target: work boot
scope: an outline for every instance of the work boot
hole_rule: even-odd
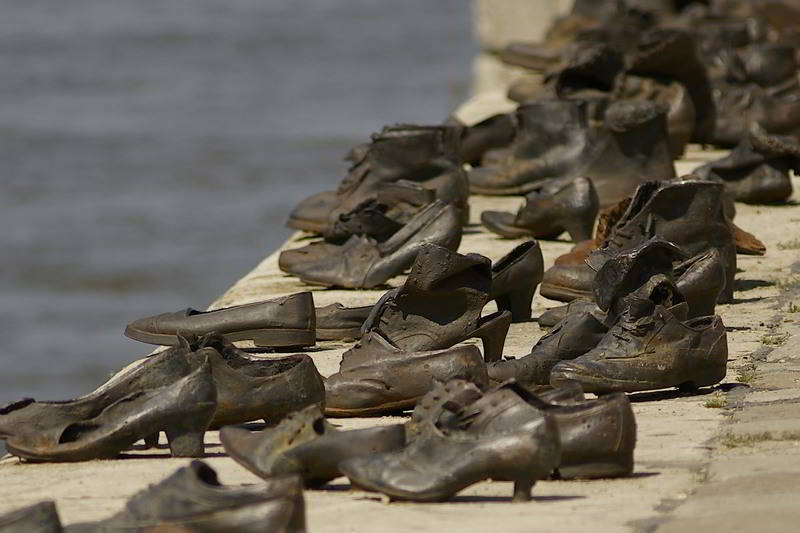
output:
[[[657,28],[644,33],[637,44],[636,49],[629,58],[629,72],[637,75],[666,78],[680,82],[688,91],[693,103],[695,118],[695,125],[692,139],[698,142],[708,141],[713,133],[717,113],[712,94],[712,88],[705,67],[698,54],[695,41],[690,32],[672,28]]]
[[[231,458],[251,472],[264,479],[295,474],[301,475],[307,486],[320,486],[342,475],[339,469],[339,463],[348,458],[367,456],[399,449],[405,445],[405,431],[403,425],[397,424],[350,431],[339,431],[327,422],[318,406],[311,406],[288,416],[276,425],[257,432],[234,426],[227,426],[220,431],[220,441]]]
[[[458,248],[462,236],[461,213],[457,207],[437,201],[422,210],[407,224],[386,241],[379,243],[372,238],[353,236],[336,252],[317,261],[292,267],[289,272],[308,284],[358,289],[363,288],[368,289],[382,285],[412,265],[423,243],[434,243],[453,250]]]
[[[595,274],[607,259],[624,250],[632,248],[654,236],[658,236],[676,245],[688,256],[693,256],[712,248],[718,248],[725,262],[726,284],[720,299],[721,303],[732,301],[733,287],[733,278],[736,268],[736,250],[731,227],[725,216],[723,201],[723,184],[693,179],[685,179],[680,181],[646,183],[640,186],[626,212],[614,227],[604,247],[589,254],[584,265],[558,264],[545,272],[540,292],[545,297],[566,301],[588,295],[592,287]]]
[[[632,193],[645,178],[669,179],[675,176],[668,145],[665,118],[666,108],[651,102],[618,101],[611,105],[605,113],[602,126],[596,123],[599,101],[566,101],[550,100],[522,106],[519,111],[521,131],[504,160],[491,166],[474,169],[470,172],[470,186],[472,191],[483,194],[523,194],[541,188],[545,179],[565,183],[584,176],[590,178],[597,192],[601,209],[616,203]]]
[[[504,397],[502,402],[477,401],[472,404],[468,415],[459,413],[446,428],[432,427],[400,451],[347,460],[340,464],[340,468],[354,486],[383,493],[394,499],[418,501],[440,501],[448,499],[464,488],[486,479],[515,481],[513,502],[529,501],[531,489],[536,481],[548,476],[559,464],[561,453],[558,427],[553,417],[527,403],[513,391],[509,391],[509,398]]]
[[[507,238],[517,238],[527,236],[538,238],[555,238],[566,229],[575,243],[591,238],[593,229],[599,206],[599,199],[590,179],[581,177],[564,184],[559,183],[548,185],[528,194],[524,204],[515,215],[511,213],[494,211],[484,211],[481,215],[482,224],[492,232]]]
[[[673,387],[691,390],[719,383],[725,376],[728,354],[725,326],[719,316],[708,316],[683,321],[681,316],[649,300],[642,300],[636,305],[632,305],[596,347],[577,359],[558,363],[551,372],[551,384],[555,386],[562,382],[576,381],[588,392],[600,393],[645,391]]]
[[[725,157],[706,164],[694,170],[695,174],[703,178],[721,180],[734,195],[737,201],[753,204],[773,204],[784,203],[791,195],[793,191],[789,172],[800,172],[800,144],[795,137],[786,135],[771,135],[758,127],[751,129],[731,153]]]
[[[486,388],[488,384],[485,362],[477,346],[456,346],[448,349],[420,352],[406,352],[391,345],[379,336],[372,336],[370,340],[373,344],[373,360],[353,363],[349,356],[353,352],[346,352],[341,361],[339,371],[326,379],[326,416],[338,417],[380,416],[412,408],[423,395],[429,391],[435,380],[446,381],[457,378],[467,380]]]
[[[437,199],[466,209],[468,192],[458,151],[461,128],[452,126],[427,126],[397,125],[385,127],[380,133],[374,135],[368,149],[359,151],[363,158],[355,162],[335,193],[322,193],[313,196],[303,202],[290,214],[289,227],[317,233],[322,233],[343,214],[351,211],[366,200],[375,198],[380,185],[401,180],[414,181],[429,189],[435,190]]]
[[[348,356],[354,364],[374,360],[372,336],[378,336],[397,348],[410,352],[436,350],[450,347],[469,338],[482,338],[486,361],[495,360],[501,356],[511,318],[511,312],[501,311],[481,318],[481,311],[489,301],[492,283],[491,263],[489,259],[477,254],[462,255],[432,243],[422,245],[410,273],[403,286],[387,292],[375,306],[371,315],[365,323],[361,340],[351,349]]]
[[[213,468],[203,461],[193,461],[188,465],[180,468],[164,480],[141,491],[129,499],[124,509],[107,519],[99,522],[79,524],[69,527],[69,531],[77,533],[110,533],[122,531],[141,533],[157,531],[170,531],[190,533],[233,531],[247,533],[266,531],[278,531],[288,533],[302,533],[306,531],[304,502],[301,482],[298,476],[276,477],[259,484],[239,486],[222,486]]]
[[[489,300],[495,300],[500,311],[511,311],[513,322],[522,322],[531,319],[531,304],[536,289],[541,281],[544,270],[544,261],[539,243],[535,241],[528,241],[516,247],[505,256],[492,265],[492,287]]]

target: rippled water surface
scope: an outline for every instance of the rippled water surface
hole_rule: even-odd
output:
[[[289,235],[283,224],[288,211],[304,196],[335,185],[346,168],[341,158],[345,150],[388,122],[437,123],[466,95],[472,45],[467,0],[302,0],[141,0],[122,2],[103,0],[6,0],[0,20],[0,266],[0,404],[22,396],[59,400],[90,391],[113,371],[152,348],[122,337],[123,326],[135,317],[192,306],[203,307]]]

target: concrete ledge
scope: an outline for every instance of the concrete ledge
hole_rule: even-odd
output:
[[[693,397],[667,391],[632,395],[639,428],[635,475],[617,480],[540,482],[534,490],[534,502],[510,505],[511,483],[487,482],[470,487],[451,502],[436,504],[383,503],[379,495],[348,490],[347,479],[336,480],[329,490],[305,492],[310,532],[377,531],[485,531],[501,527],[506,532],[630,531],[633,525],[650,531],[672,516],[678,521],[663,523],[664,531],[686,530],[685,524],[723,527],[705,514],[694,515],[704,507],[713,508],[714,520],[728,511],[736,511],[724,525],[731,531],[753,530],[736,526],[750,523],[736,517],[752,508],[743,505],[760,486],[745,476],[766,468],[779,486],[788,487],[793,477],[779,475],[780,464],[768,452],[735,458],[711,453],[721,448],[720,437],[730,430],[731,410],[708,407],[711,391]],[[67,464],[26,464],[11,456],[0,460],[0,514],[45,499],[55,499],[64,523],[101,519],[120,509],[132,494],[161,479],[188,460],[169,458],[166,448],[154,451],[134,450],[117,460]],[[730,364],[726,383],[734,383],[750,365],[769,365],[754,358],[766,333],[787,332],[786,346],[793,345],[796,330],[775,321],[785,305],[781,298],[799,277],[789,270],[799,254],[790,243],[799,237],[800,207],[797,203],[779,207],[738,206],[737,224],[761,238],[770,249],[766,257],[740,257],[735,304],[717,307],[729,329]],[[277,250],[222,295],[211,307],[233,305],[309,289],[277,269]],[[460,251],[481,253],[496,261],[521,241],[498,239],[475,224],[484,208],[516,210],[521,198],[471,198],[473,224],[467,228]],[[224,455],[215,431],[207,434],[208,461],[218,470],[223,483],[252,483],[257,479]],[[313,288],[317,305],[339,302],[349,305],[373,304],[384,291],[348,291]],[[535,323],[513,324],[507,343],[506,355],[524,355],[543,333]],[[308,351],[324,375],[337,371],[339,356],[349,345],[327,341]],[[721,153],[691,150],[677,166],[680,174]],[[351,419],[334,422],[350,428],[404,421],[397,416],[374,419]],[[566,241],[541,243],[547,265],[572,246]],[[784,383],[752,381],[751,386],[769,388],[774,396],[785,388],[789,369],[776,369],[774,376],[783,376]],[[713,476],[721,476],[717,493],[709,489],[709,500],[692,507],[695,490],[700,497]],[[782,454],[793,465],[782,471],[794,473],[800,462],[800,454]],[[534,316],[555,303],[536,296]],[[788,498],[771,498],[770,509],[786,509]],[[751,412],[767,421],[770,403]],[[302,245],[304,236],[295,234],[283,247]],[[756,400],[760,402],[797,397],[790,393]],[[737,422],[744,429],[753,417],[744,415]],[[779,418],[788,414],[786,403],[782,405]],[[795,384],[800,376],[794,372],[791,376]],[[762,503],[770,499],[765,491]]]

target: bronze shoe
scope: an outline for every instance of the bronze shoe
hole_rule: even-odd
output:
[[[316,336],[317,340],[354,340],[360,338],[362,326],[371,312],[373,305],[348,308],[339,303],[335,303],[330,305],[316,308]]]
[[[191,308],[173,313],[166,313],[140,319],[129,324],[125,330],[125,335],[135,340],[152,344],[171,345],[177,344],[179,334],[203,335],[214,332],[221,334],[230,341],[252,341],[256,346],[278,348],[297,348],[315,345],[315,315],[313,297],[309,291],[295,294],[273,299],[208,311],[199,311]]]
[[[349,458],[366,456],[399,449],[405,445],[405,431],[402,425],[391,425],[348,431],[339,431],[326,422],[319,406],[311,406],[289,416],[273,427],[256,432],[233,426],[227,426],[220,431],[220,439],[227,453],[238,463],[258,476],[267,479],[280,475],[299,474],[308,486],[318,486],[340,476],[339,464]]]
[[[683,321],[678,310],[669,310],[648,300],[642,300],[622,316],[595,348],[575,360],[560,362],[552,369],[550,382],[554,386],[567,381],[576,381],[588,392],[600,393],[645,391],[674,387],[691,390],[716,384],[725,377],[728,353],[725,327],[718,316],[709,316]]]
[[[330,416],[376,416],[412,408],[431,387],[435,381],[445,381],[458,378],[474,382],[482,386],[488,385],[485,363],[479,349],[474,346],[457,346],[441,350],[408,353],[391,345],[380,336],[369,336],[371,361],[353,361],[353,352],[345,352],[338,372],[328,377],[325,382],[326,396],[325,415]]]
[[[63,530],[59,516],[53,501],[45,501],[19,509],[15,510],[0,517],[0,532],[5,533],[62,533]]]
[[[275,477],[261,484],[234,486],[222,486],[218,480],[216,472],[205,462],[196,460],[177,470],[162,481],[134,495],[120,512],[100,522],[79,524],[68,527],[71,533],[110,533],[124,531],[139,533],[153,533],[159,531],[178,531],[188,533],[220,533],[227,532],[256,533],[267,531],[291,533],[306,533],[305,508],[301,482],[297,476]]]
[[[530,501],[530,492],[535,481],[548,476],[560,461],[561,450],[557,425],[552,417],[530,405],[514,393],[512,397],[501,402],[481,402],[481,398],[471,405],[469,414],[458,414],[447,427],[433,426],[401,450],[366,457],[350,459],[340,464],[340,469],[356,487],[384,493],[393,499],[419,501],[440,501],[448,499],[464,488],[486,479],[514,480],[514,502]]]
[[[515,215],[506,212],[486,211],[481,214],[482,224],[491,231],[503,237],[512,238],[531,236],[538,238],[555,238],[566,229],[575,243],[591,238],[599,206],[598,196],[589,178],[580,177],[564,184],[552,184],[527,195],[525,203]]]
[[[539,243],[535,241],[528,241],[516,247],[505,256],[492,265],[492,286],[489,298],[496,301],[499,311],[511,311],[513,322],[528,321],[531,317],[531,307],[534,294],[542,278],[544,270],[544,261]]]

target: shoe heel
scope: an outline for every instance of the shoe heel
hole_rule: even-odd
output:
[[[487,362],[494,362],[502,359],[503,350],[508,331],[512,320],[512,313],[504,310],[480,319],[478,327],[470,337],[476,338],[480,338],[483,344],[484,360]]]
[[[530,320],[532,315],[532,302],[536,286],[533,286],[529,292],[522,293],[521,291],[517,291],[496,297],[495,300],[499,311],[510,311],[512,315],[512,322],[525,322]]]
[[[595,220],[593,216],[591,220],[587,218],[583,219],[564,221],[563,225],[574,243],[578,243],[583,241],[592,239]]]
[[[157,447],[159,442],[160,432],[157,432],[150,435],[145,436],[143,440],[144,440],[145,448],[150,449]]]
[[[534,478],[515,479],[514,484],[512,500],[513,503],[522,503],[531,501],[531,492],[535,482]]]
[[[179,425],[165,430],[172,457],[200,457],[204,456],[204,439],[205,427],[198,429],[194,423],[190,428],[188,425]]]

